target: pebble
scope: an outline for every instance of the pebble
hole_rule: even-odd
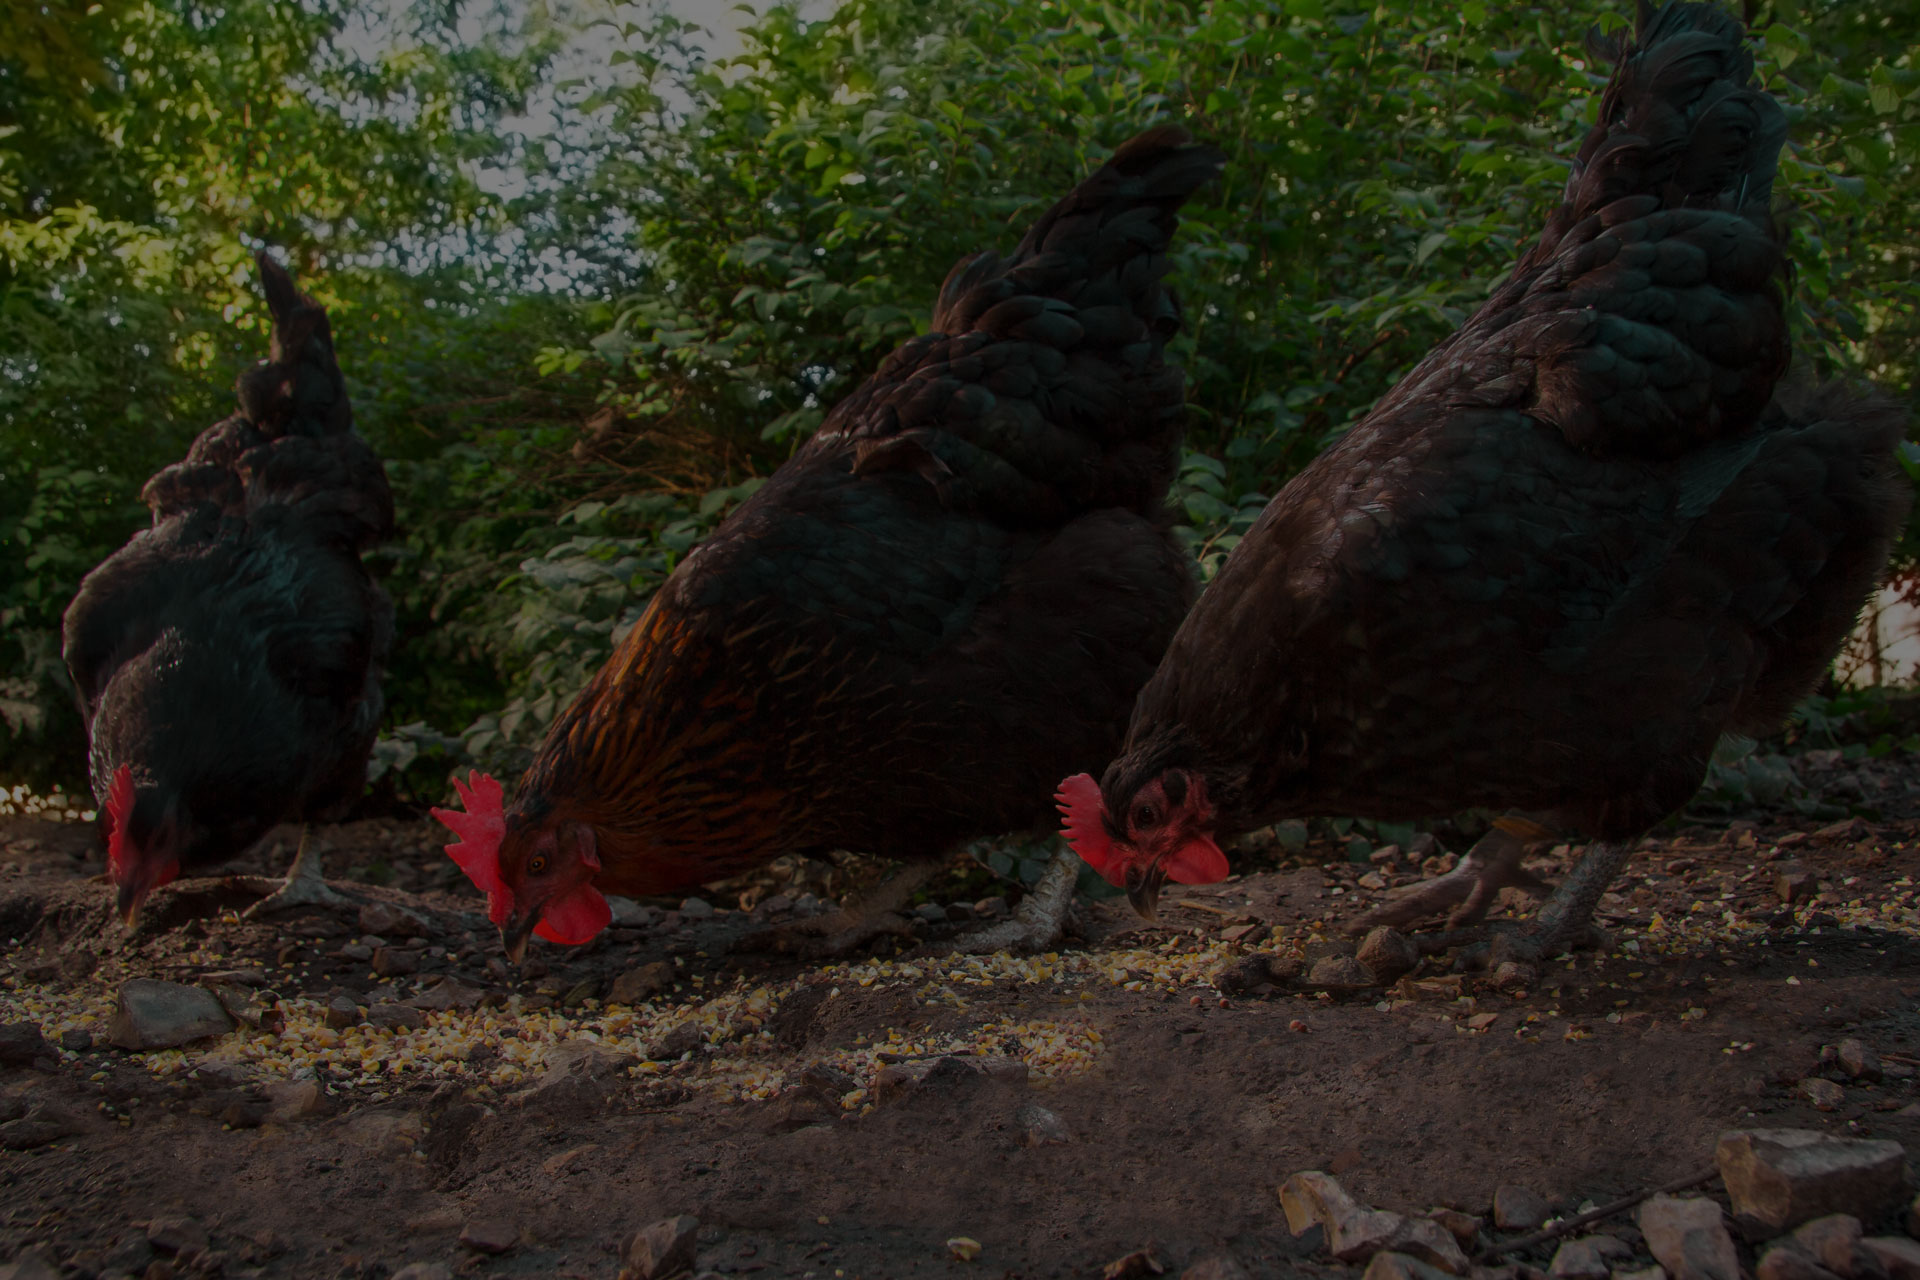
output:
[[[358,925],[361,934],[400,939],[428,936],[430,932],[427,922],[420,916],[395,904],[376,901],[362,905],[358,915]]]
[[[1414,943],[1399,931],[1387,926],[1379,926],[1368,932],[1358,949],[1355,958],[1368,972],[1376,984],[1385,985],[1392,983],[1418,966],[1420,955]]]
[[[627,1242],[623,1250],[625,1265],[634,1272],[638,1280],[657,1280],[683,1270],[690,1270],[694,1264],[699,1220],[692,1215],[680,1215],[658,1221],[636,1232]]]
[[[518,1230],[512,1224],[496,1219],[481,1218],[468,1220],[461,1232],[459,1239],[461,1243],[479,1252],[489,1254],[502,1254],[513,1248],[518,1241]]]
[[[1883,1067],[1878,1055],[1870,1045],[1856,1037],[1841,1041],[1837,1050],[1837,1061],[1850,1077],[1875,1083],[1883,1078]]]
[[[38,1248],[28,1248],[20,1252],[11,1263],[0,1267],[0,1280],[60,1280],[61,1272]]]
[[[1065,1122],[1058,1114],[1036,1103],[1023,1103],[1015,1112],[1014,1121],[1020,1132],[1022,1145],[1030,1148],[1055,1145],[1064,1145],[1072,1142],[1072,1134]]]
[[[1493,1200],[1494,1225],[1501,1230],[1529,1232],[1539,1229],[1551,1212],[1552,1206],[1546,1199],[1527,1188],[1513,1185],[1496,1187]]]
[[[269,1105],[267,1119],[277,1123],[285,1123],[318,1115],[326,1109],[326,1096],[318,1084],[309,1080],[285,1080],[270,1082],[263,1087],[262,1091]]]
[[[1665,1268],[1655,1264],[1640,1268],[1625,1268],[1615,1269],[1612,1273],[1612,1280],[1668,1280]]]
[[[1388,1250],[1374,1254],[1360,1280],[1447,1280],[1448,1273],[1408,1254]]]
[[[1740,1280],[1739,1258],[1717,1202],[1701,1196],[1679,1197],[1662,1194],[1644,1201],[1637,1211],[1637,1221],[1650,1253],[1675,1280]]]
[[[1770,1235],[1833,1212],[1851,1212],[1869,1220],[1907,1199],[1904,1149],[1894,1141],[1844,1138],[1810,1130],[1767,1129],[1723,1133],[1716,1147],[1717,1164],[1738,1221]]]
[[[715,914],[715,907],[706,900],[696,897],[690,897],[682,901],[678,909],[684,919],[705,919],[711,917]]]
[[[1610,1280],[1611,1268],[1593,1238],[1565,1240],[1555,1252],[1548,1270],[1551,1276],[1564,1277],[1568,1280]]]
[[[930,902],[926,902],[917,905],[913,910],[913,914],[918,918],[929,923],[942,923],[947,921],[948,915],[946,907],[941,904]]]
[[[1252,1280],[1251,1274],[1233,1257],[1226,1255],[1214,1255],[1195,1262],[1181,1273],[1180,1280]]]
[[[115,1011],[108,1026],[108,1042],[118,1047],[135,1051],[175,1047],[230,1031],[234,1024],[217,997],[203,988],[152,979],[132,979],[122,985],[117,994]]]
[[[470,986],[448,977],[428,990],[403,1002],[412,1007],[429,1012],[457,1010],[470,1011],[478,1008],[487,993],[479,988]]]
[[[375,953],[374,948],[363,943],[349,943],[341,947],[337,954],[342,959],[357,963],[366,963],[372,960]]]
[[[1325,1229],[1329,1250],[1338,1260],[1352,1264],[1365,1261],[1384,1251],[1405,1254],[1454,1275],[1465,1275],[1469,1262],[1450,1233],[1437,1223],[1425,1218],[1411,1219],[1396,1213],[1373,1210],[1354,1200],[1331,1175],[1315,1170],[1293,1174],[1280,1188],[1279,1196],[1291,1233],[1298,1236],[1317,1224]]]
[[[1755,1269],[1756,1280],[1840,1280],[1834,1274],[1823,1267],[1795,1242],[1789,1239],[1778,1242],[1761,1257]]]
[[[1860,1221],[1851,1214],[1829,1214],[1805,1223],[1792,1232],[1792,1240],[1825,1269],[1850,1280],[1860,1272],[1864,1263],[1869,1271],[1878,1269],[1870,1260],[1864,1257],[1861,1243],[1863,1232]]]
[[[81,1126],[75,1118],[60,1109],[44,1107],[35,1109],[23,1117],[0,1124],[0,1147],[9,1150],[25,1150],[47,1145],[81,1131]]]
[[[1906,1229],[1909,1235],[1920,1239],[1920,1195],[1916,1195],[1909,1205],[1906,1216]]]
[[[387,946],[376,949],[372,956],[372,969],[376,975],[387,978],[416,974],[420,968],[420,955],[416,950]]]
[[[64,1050],[76,1053],[83,1053],[91,1050],[94,1044],[94,1039],[91,1033],[83,1028],[70,1028],[62,1033],[59,1039],[60,1047]]]
[[[649,1057],[656,1061],[669,1061],[679,1059],[685,1054],[699,1050],[705,1044],[705,1037],[699,1026],[690,1021],[674,1027],[655,1046]]]
[[[1861,1242],[1864,1248],[1880,1262],[1890,1280],[1920,1280],[1920,1244],[1909,1238],[1889,1237],[1867,1237]]]
[[[1788,905],[1811,899],[1818,893],[1818,878],[1816,873],[1798,862],[1782,863],[1776,870],[1775,890],[1780,902]]]
[[[425,1028],[427,1021],[425,1014],[418,1009],[407,1005],[388,1002],[375,1003],[368,1011],[367,1020],[370,1025],[393,1029],[420,1030]]]
[[[337,996],[328,1003],[324,1017],[327,1026],[334,1029],[346,1029],[357,1025],[361,1017],[361,1010],[359,1005],[348,996]]]
[[[1102,1271],[1102,1280],[1145,1280],[1165,1274],[1166,1268],[1151,1247],[1128,1254],[1106,1264]]]
[[[0,1063],[9,1066],[30,1066],[38,1059],[49,1054],[50,1049],[38,1026],[31,1022],[15,1022],[0,1025]]]
[[[1800,1089],[1817,1110],[1831,1112],[1845,1104],[1846,1096],[1844,1088],[1835,1082],[1819,1077],[1808,1077],[1801,1082]]]
[[[1439,1224],[1451,1234],[1464,1250],[1472,1248],[1476,1243],[1484,1223],[1481,1217],[1450,1208],[1435,1207],[1426,1216]]]
[[[1532,965],[1517,961],[1503,961],[1496,968],[1492,976],[1492,981],[1496,988],[1502,991],[1509,991],[1531,987],[1538,980],[1538,972]]]
[[[393,1273],[390,1280],[452,1280],[452,1272],[450,1267],[443,1263],[435,1262],[416,1262],[403,1267]]]
[[[1322,958],[1314,963],[1308,974],[1308,982],[1313,985],[1327,987],[1366,987],[1374,984],[1373,976],[1356,957],[1349,955],[1330,955]]]
[[[976,1260],[981,1255],[982,1247],[979,1241],[970,1237],[958,1236],[946,1239],[945,1246],[950,1256],[959,1261],[968,1262]]]
[[[670,990],[674,980],[674,968],[670,962],[662,960],[627,970],[614,979],[608,992],[607,1003],[618,1005],[632,1005],[641,1003],[653,996]]]

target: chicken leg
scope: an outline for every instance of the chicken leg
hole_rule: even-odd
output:
[[[1023,899],[1010,919],[966,932],[955,941],[952,949],[973,954],[984,954],[1002,951],[1035,952],[1047,950],[1059,941],[1065,920],[1074,900],[1080,868],[1084,865],[1078,855],[1063,845],[1054,855],[1046,870]]]
[[[905,862],[875,888],[852,899],[834,912],[755,933],[741,941],[744,948],[792,952],[812,959],[842,956],[882,933],[910,935],[910,928],[898,912],[923,885],[946,868],[945,860]]]
[[[1511,886],[1543,898],[1549,886],[1520,865],[1531,844],[1552,834],[1549,829],[1530,819],[1515,814],[1501,818],[1467,853],[1454,870],[1399,893],[1345,926],[1348,933],[1361,933],[1381,925],[1399,926],[1448,910],[1448,924],[1455,928],[1480,922],[1491,909],[1501,889]]]
[[[310,839],[310,828],[304,825],[294,861],[285,879],[244,913],[249,917],[257,917],[282,910],[304,906],[335,907],[351,905],[358,899],[332,889],[324,878],[321,855]],[[252,886],[264,889],[276,883],[268,879],[251,877],[247,880]]]
[[[1555,954],[1584,936],[1595,932],[1590,922],[1600,899],[1624,867],[1637,841],[1597,841],[1590,843],[1577,864],[1534,917],[1517,928],[1496,934],[1491,943],[1490,960],[1494,965],[1504,960],[1534,962]]]

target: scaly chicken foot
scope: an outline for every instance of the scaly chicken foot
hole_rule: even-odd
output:
[[[1489,966],[1506,961],[1535,962],[1557,954],[1598,932],[1591,920],[1602,895],[1623,870],[1637,842],[1629,841],[1596,841],[1589,844],[1580,860],[1534,917],[1516,929],[1499,931],[1490,941]]]
[[[1064,923],[1073,904],[1082,860],[1068,847],[1058,850],[1045,870],[1008,920],[965,932],[953,942],[951,950],[973,954],[988,954],[1002,951],[1037,952],[1052,948],[1062,936]]]
[[[294,861],[284,881],[253,877],[244,878],[249,886],[268,892],[267,896],[249,907],[244,914],[249,918],[307,905],[326,908],[355,905],[357,898],[332,889],[324,878],[321,854],[317,846],[310,841],[310,829],[303,827]]]
[[[1531,841],[1497,824],[1472,846],[1454,870],[1400,892],[1376,908],[1347,923],[1346,931],[1357,935],[1380,925],[1401,926],[1446,911],[1451,929],[1473,924],[1483,920],[1504,887],[1517,887],[1537,897],[1545,897],[1550,886],[1521,866]]]
[[[911,937],[911,928],[899,912],[919,888],[946,868],[945,860],[905,862],[870,892],[847,902],[836,911],[749,935],[739,943],[743,949],[780,951],[814,959],[842,957],[882,933]]]

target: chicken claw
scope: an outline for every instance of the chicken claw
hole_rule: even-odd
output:
[[[950,950],[973,954],[986,954],[1005,951],[1030,953],[1044,951],[1057,944],[1073,901],[1082,861],[1070,848],[1062,847],[1009,919],[966,932],[952,943]]]
[[[294,862],[283,882],[276,882],[265,878],[247,877],[246,884],[264,890],[275,885],[265,897],[248,908],[243,915],[256,918],[275,912],[304,906],[337,907],[353,905],[358,901],[357,897],[334,890],[325,881],[320,852],[310,841],[310,831],[304,827]]]
[[[1401,926],[1449,910],[1448,925],[1456,928],[1480,922],[1492,908],[1501,889],[1514,886],[1540,898],[1546,896],[1549,886],[1520,865],[1529,847],[1529,840],[1497,824],[1469,850],[1455,870],[1401,891],[1376,908],[1349,922],[1344,929],[1355,935],[1381,925]]]
[[[847,903],[837,911],[750,934],[738,943],[739,949],[777,951],[814,959],[844,956],[882,933],[911,937],[911,928],[898,912],[919,888],[945,868],[944,860],[906,863],[871,891]]]

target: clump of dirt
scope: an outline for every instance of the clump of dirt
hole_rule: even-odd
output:
[[[974,872],[955,873],[903,938],[851,962],[817,965],[735,948],[747,934],[815,910],[865,867],[784,867],[687,901],[622,904],[613,928],[580,949],[536,944],[527,966],[512,969],[430,822],[387,818],[316,830],[349,908],[247,917],[261,890],[243,877],[281,872],[298,833],[287,831],[229,876],[189,879],[157,892],[135,933],[112,919],[92,827],[32,818],[0,818],[0,1145],[0,1257],[35,1251],[68,1275],[391,1276],[413,1262],[484,1275],[613,1276],[632,1233],[679,1214],[696,1216],[699,1272],[786,1276],[1089,1275],[1142,1248],[1172,1271],[1224,1255],[1258,1278],[1331,1270],[1318,1233],[1290,1235],[1275,1190],[1296,1170],[1324,1168],[1365,1203],[1415,1215],[1443,1206],[1485,1216],[1498,1186],[1526,1187],[1563,1215],[1684,1176],[1707,1164],[1720,1131],[1764,1124],[1920,1141],[1920,927],[1914,757],[1794,759],[1806,805],[1665,831],[1646,843],[1600,909],[1612,945],[1531,968],[1490,974],[1442,951],[1385,987],[1341,964],[1355,947],[1338,926],[1463,848],[1450,828],[1433,850],[1356,849],[1349,834],[1245,855],[1236,879],[1168,895],[1151,927],[1113,901],[1084,906],[1072,944],[1044,957],[956,957],[937,950],[979,915],[1005,909]],[[136,978],[216,991],[233,1028],[179,1047],[127,1051],[108,1043],[118,992]],[[1874,1073],[1854,1073],[1835,1047],[1850,1039],[1878,1052]],[[1535,869],[1557,875],[1576,851],[1543,847]]]

